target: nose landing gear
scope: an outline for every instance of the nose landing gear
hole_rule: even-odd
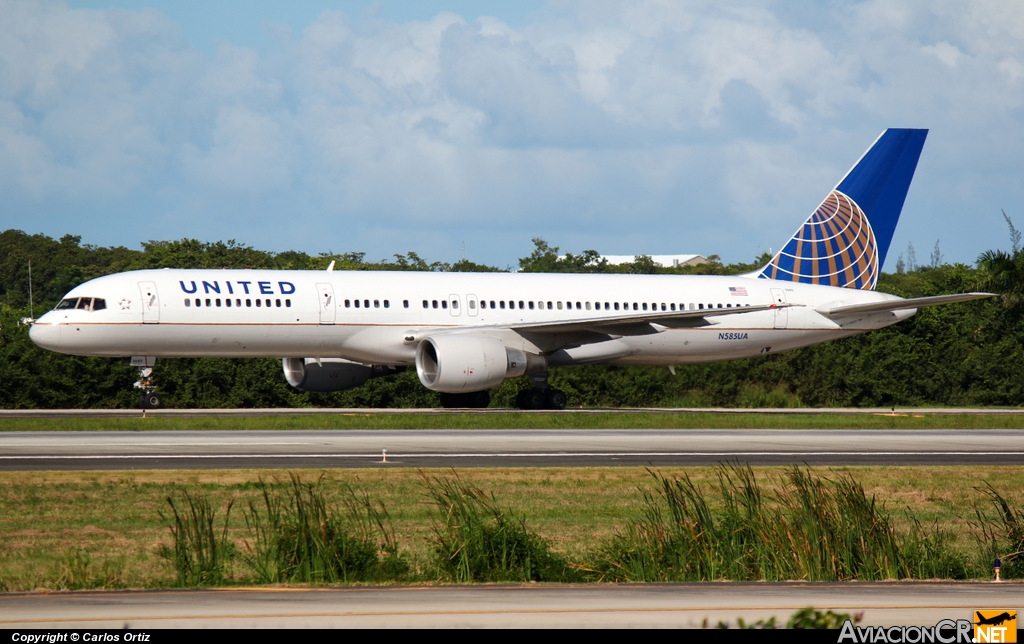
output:
[[[139,379],[133,384],[134,388],[141,390],[138,402],[138,407],[144,409],[155,409],[162,406],[162,400],[160,396],[154,392],[156,388],[155,378],[153,374],[156,357],[152,356],[133,356],[127,362],[133,366],[137,367],[139,375]]]

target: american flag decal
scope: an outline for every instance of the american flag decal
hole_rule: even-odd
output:
[[[730,295],[735,296],[748,296],[747,288],[743,287],[729,287]]]

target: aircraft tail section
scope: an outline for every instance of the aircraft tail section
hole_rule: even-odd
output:
[[[888,129],[882,134],[764,269],[757,276],[762,278],[870,290],[874,289],[887,252],[928,132],[923,129]]]

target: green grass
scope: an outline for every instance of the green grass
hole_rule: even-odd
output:
[[[765,477],[758,477],[749,466],[725,465],[716,468],[717,482],[698,484],[686,474],[672,478],[652,470],[653,489],[643,492],[641,517],[631,521],[599,552],[596,569],[602,580],[637,582],[647,581],[784,580],[830,581],[923,578],[966,578],[979,557],[969,557],[971,565],[959,561],[948,546],[950,539],[938,526],[926,531],[916,520],[903,530],[897,529],[890,512],[849,473],[835,473],[825,476],[801,467],[789,467],[777,479],[774,491],[767,491]]]
[[[453,474],[449,476],[424,477],[424,484],[437,509],[438,516],[434,524],[434,556],[441,577],[456,582],[543,581],[578,581],[579,577],[565,558],[552,552],[549,542],[527,527],[525,517],[499,505],[495,496]]]
[[[735,412],[578,412],[563,413],[497,412],[482,414],[452,412],[434,413],[373,413],[282,415],[251,417],[214,416],[174,417],[148,416],[104,418],[0,418],[0,431],[174,431],[178,430],[397,429],[604,429],[659,429],[663,428],[728,429],[1024,429],[1024,414],[971,414],[910,412],[865,414],[811,413],[787,414]]]
[[[322,473],[314,482],[305,482],[296,473],[290,473],[290,485],[273,484],[261,479],[256,485],[260,499],[250,502],[245,517],[251,538],[244,541],[247,554],[241,558],[260,583],[294,582],[309,583],[329,583],[361,581],[394,581],[407,575],[409,567],[400,553],[391,522],[383,505],[371,500],[367,492],[357,492],[350,484],[343,484],[333,494]],[[340,493],[340,502],[333,501]]]
[[[263,507],[266,492],[285,505],[295,493],[289,471],[230,470],[222,471],[42,472],[0,473],[0,590],[21,590],[71,588],[154,588],[180,584],[173,562],[159,554],[175,547],[168,498],[186,492],[209,503],[212,532],[218,538],[227,520],[226,536],[234,551],[223,571],[226,584],[253,583],[288,577],[260,577],[244,559],[254,551],[254,533],[240,508]],[[491,499],[491,505],[550,546],[551,552],[571,562],[582,562],[644,515],[643,492],[656,493],[656,482],[644,468],[609,468],[461,469],[456,476]],[[815,475],[833,480],[849,474],[885,512],[894,532],[907,535],[919,525],[927,537],[935,526],[951,534],[944,546],[963,559],[974,558],[982,540],[994,537],[1002,554],[1014,537],[1014,524],[1003,525],[1003,508],[986,490],[986,482],[1001,494],[1011,511],[1021,507],[1024,469],[1010,466],[968,467],[856,467],[812,470]],[[345,522],[351,499],[386,511],[391,540],[410,567],[403,578],[409,581],[447,580],[435,564],[439,507],[423,479],[452,478],[453,470],[390,470],[309,470],[293,472],[306,485],[317,485],[327,517],[336,516]],[[657,469],[668,481],[688,477],[695,486],[717,488],[719,474],[713,467]],[[762,497],[770,499],[785,487],[786,468],[754,467]],[[388,542],[372,524],[368,528],[382,553]],[[707,495],[708,505],[716,512],[722,503],[717,492]],[[972,574],[985,578],[987,571],[978,567]],[[179,503],[179,513],[189,507]]]

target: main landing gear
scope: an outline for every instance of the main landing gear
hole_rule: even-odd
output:
[[[564,410],[567,404],[567,397],[563,391],[549,386],[546,373],[529,375],[532,386],[519,392],[517,396],[515,406],[522,410]],[[440,401],[442,408],[459,408],[468,409],[485,408],[489,406],[490,400],[489,392],[487,390],[467,393],[440,393]]]
[[[528,376],[533,387],[520,391],[517,397],[516,406],[523,410],[561,410],[565,409],[567,402],[566,394],[561,390],[549,387],[547,373]]]
[[[134,356],[127,360],[128,364],[137,367],[139,375],[139,379],[133,384],[134,388],[141,390],[138,402],[138,407],[144,409],[155,409],[162,406],[162,400],[160,396],[154,392],[156,388],[155,378],[153,374],[155,362],[156,358],[151,356]]]
[[[490,395],[488,391],[484,390],[475,392],[454,394],[456,393],[440,393],[440,403],[443,408],[485,408],[489,406],[490,402]]]

